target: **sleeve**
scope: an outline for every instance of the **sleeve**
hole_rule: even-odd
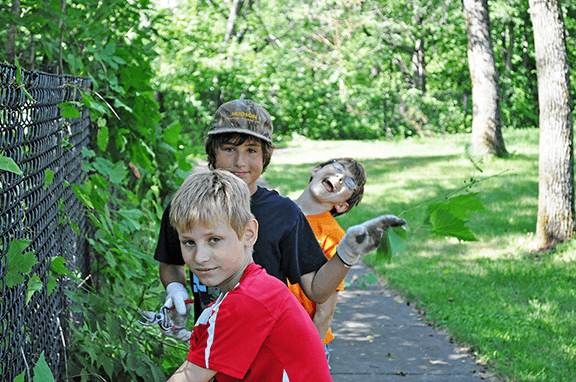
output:
[[[191,347],[187,360],[201,367],[213,370],[230,376],[234,378],[243,379],[251,366],[276,322],[267,309],[260,303],[248,296],[242,295],[229,295],[224,297],[218,308],[214,311],[205,325],[200,325],[195,328],[191,341]]]
[[[170,202],[165,209],[161,221],[159,235],[157,245],[155,250],[154,259],[160,262],[176,265],[184,265],[185,263],[183,259],[177,231],[172,227],[169,220],[170,210]]]
[[[296,215],[294,227],[282,241],[282,257],[284,264],[283,268],[288,270],[287,277],[292,284],[299,283],[301,275],[317,271],[328,261],[322,250],[307,219],[299,209]]]

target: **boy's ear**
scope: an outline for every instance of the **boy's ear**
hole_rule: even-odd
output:
[[[244,233],[244,238],[243,236],[244,244],[247,246],[253,246],[255,243],[257,239],[258,235],[258,223],[256,219],[251,219],[247,224]]]
[[[349,204],[346,202],[342,203],[344,204],[334,205],[334,207],[338,213],[342,213],[346,212],[349,208]]]
[[[323,167],[319,164],[314,167],[314,168],[310,170],[310,174],[312,177]]]

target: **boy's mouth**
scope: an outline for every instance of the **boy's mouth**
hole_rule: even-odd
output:
[[[327,191],[329,192],[333,192],[334,190],[334,186],[331,181],[327,178],[323,180],[322,183]]]
[[[241,178],[247,175],[249,173],[246,171],[235,171],[234,173],[236,176]]]
[[[196,271],[202,274],[208,274],[215,269],[213,268],[196,268]]]

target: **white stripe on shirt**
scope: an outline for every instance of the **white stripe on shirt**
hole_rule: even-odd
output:
[[[210,370],[209,363],[210,352],[214,339],[215,325],[220,305],[229,292],[220,295],[214,304],[210,309],[211,313],[207,323],[209,323],[208,328],[208,336],[206,344],[205,355],[205,368]],[[233,289],[240,285],[238,282]]]

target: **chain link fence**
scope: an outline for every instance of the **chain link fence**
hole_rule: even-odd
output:
[[[88,110],[79,106],[80,116],[76,118],[62,118],[58,103],[81,101],[81,91],[90,90],[90,79],[29,71],[22,71],[21,87],[17,82],[16,67],[0,63],[0,155],[11,159],[22,169],[23,175],[0,169],[0,381],[10,382],[25,371],[27,381],[32,377],[33,368],[42,352],[57,382],[65,379],[66,349],[71,333],[70,325],[81,320],[70,312],[70,301],[63,292],[72,285],[67,277],[59,277],[56,287],[50,294],[46,283],[55,276],[49,269],[52,257],[63,256],[68,269],[86,275],[90,264],[86,240],[82,234],[89,230],[89,224],[82,207],[69,185],[83,183],[86,175],[81,169],[82,148],[90,143],[90,122]],[[25,281],[10,288],[5,283],[9,271],[8,254],[11,243],[22,239],[30,240],[30,246],[24,251],[33,251],[37,261],[29,275],[24,275]],[[41,289],[33,293],[27,303],[27,282],[34,273],[44,284]],[[54,174],[53,181],[45,188],[47,171]]]

